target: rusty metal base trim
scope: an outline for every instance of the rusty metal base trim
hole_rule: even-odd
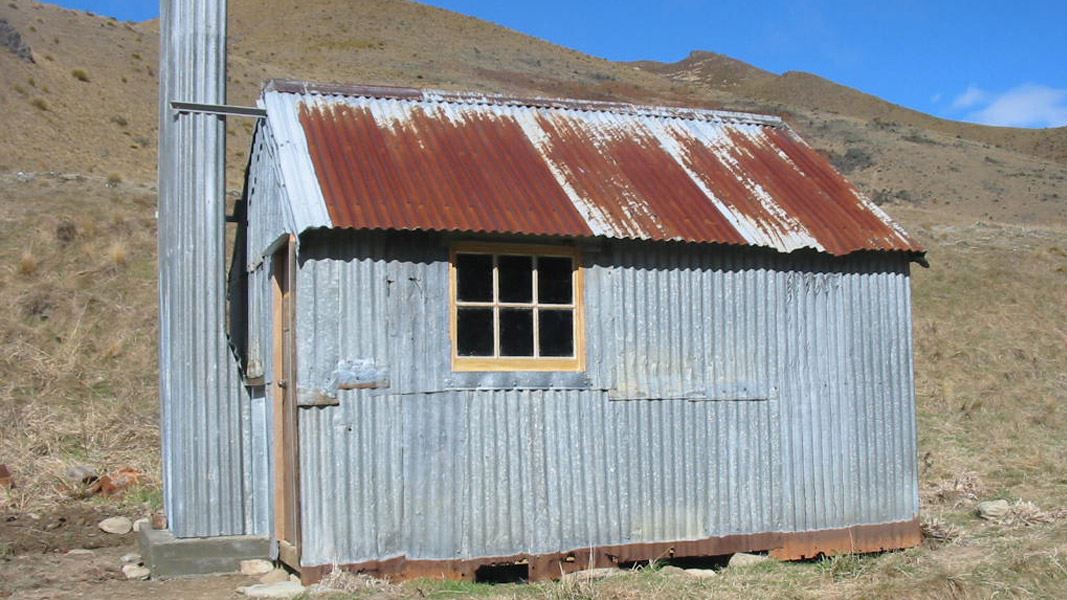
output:
[[[335,568],[397,581],[424,577],[441,579],[474,580],[477,570],[482,567],[523,564],[528,565],[530,582],[557,579],[567,573],[591,568],[614,567],[627,563],[676,558],[712,557],[742,552],[767,551],[778,560],[801,560],[836,554],[878,552],[918,546],[922,539],[918,517],[908,521],[870,525],[859,525],[846,528],[803,532],[777,532],[732,535],[695,540],[617,545],[580,549],[554,554],[518,554],[510,556],[477,558],[465,560],[410,560],[403,556],[383,560],[341,565],[304,566],[299,570],[304,584],[317,582]]]

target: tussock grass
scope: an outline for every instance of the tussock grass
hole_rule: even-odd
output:
[[[18,273],[24,276],[32,276],[37,272],[38,264],[36,255],[30,250],[24,250],[20,256],[18,264]]]
[[[0,271],[0,283],[6,291],[0,302],[0,424],[0,459],[13,469],[16,487],[0,496],[0,510],[45,511],[72,500],[79,490],[64,478],[68,467],[87,464],[102,473],[128,466],[145,471],[143,497],[158,496],[158,403],[154,343],[156,304],[154,278],[154,218],[144,209],[153,199],[126,195],[115,197],[90,181],[69,182],[46,180],[16,185],[0,180],[0,200],[9,208],[0,227],[0,251],[19,258],[15,267]]]
[[[1045,504],[1061,505],[1067,496],[1061,467],[1067,454],[1063,441],[1067,432],[1067,302],[1067,278],[1057,271],[1067,262],[1048,249],[1063,240],[1063,230],[1014,227],[977,226],[964,228],[944,227],[934,229],[933,269],[914,271],[916,369],[923,490],[932,490],[967,473],[974,481],[960,483],[962,495],[1019,497]]]
[[[355,574],[339,569],[335,569],[328,574],[316,585],[315,590],[316,595],[342,595],[349,598],[379,598],[385,600],[392,598],[402,598],[405,594],[400,587],[364,574]]]
[[[116,241],[110,245],[107,252],[112,264],[116,267],[124,267],[127,263],[127,251],[126,246],[123,242]]]

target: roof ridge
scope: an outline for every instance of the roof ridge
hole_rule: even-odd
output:
[[[780,117],[773,115],[725,110],[640,104],[627,102],[531,96],[525,97],[485,92],[465,91],[460,92],[434,89],[378,85],[322,83],[298,80],[272,79],[265,84],[264,93],[272,92],[314,95],[326,95],[415,100],[419,101],[468,104],[521,106],[541,108],[579,110],[673,118],[697,118],[719,121],[728,121],[772,127],[781,127],[785,125]]]

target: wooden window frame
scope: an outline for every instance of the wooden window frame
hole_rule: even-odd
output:
[[[562,372],[580,372],[585,370],[586,356],[584,308],[585,301],[584,286],[584,270],[579,249],[574,246],[480,242],[459,242],[451,245],[449,260],[449,311],[452,370],[458,372],[501,372],[514,371],[537,372],[555,371]],[[545,305],[573,308],[574,335],[573,339],[574,357],[509,357],[459,356],[458,351],[458,305],[483,305],[494,308],[494,329],[499,327],[498,309],[510,307],[513,303],[499,302],[496,298],[490,303],[474,303],[458,302],[456,262],[458,254],[475,254],[562,257],[572,258],[574,267],[572,285],[573,305]],[[539,307],[537,301],[530,303],[515,303],[515,305]],[[495,290],[497,283],[497,272],[494,261],[493,277]],[[537,323],[535,318],[534,338],[536,343],[538,332]],[[499,334],[493,336],[499,352]],[[536,301],[536,279],[534,292]]]

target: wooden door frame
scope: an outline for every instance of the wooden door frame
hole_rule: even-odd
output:
[[[295,308],[296,260],[294,236],[289,236],[272,255],[272,310],[273,380],[272,384],[273,406],[274,504],[273,536],[279,543],[279,559],[292,568],[299,570],[301,530],[299,436],[296,390],[296,365]]]

